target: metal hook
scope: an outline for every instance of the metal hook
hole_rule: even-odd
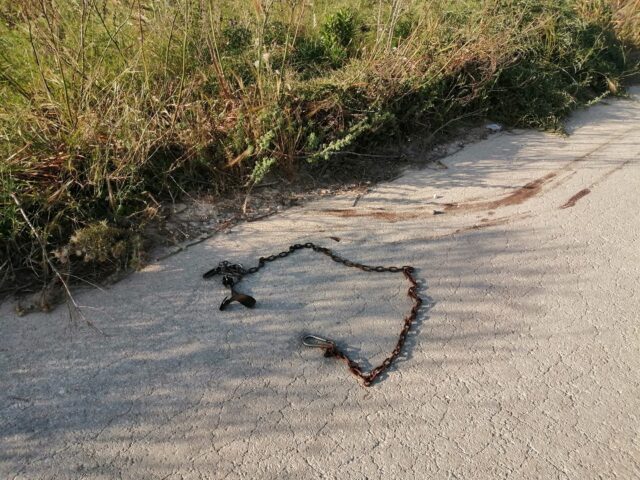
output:
[[[330,349],[335,348],[336,345],[334,341],[317,336],[309,334],[303,337],[302,341],[303,345],[308,347],[315,348],[319,348]]]
[[[226,307],[233,302],[236,301],[248,308],[253,308],[256,304],[256,300],[252,297],[248,295],[237,292],[231,288],[231,295],[224,298],[219,308],[221,311],[226,309]]]

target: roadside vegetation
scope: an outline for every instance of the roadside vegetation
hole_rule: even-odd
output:
[[[221,195],[255,186],[272,171],[294,179],[301,164],[324,162],[346,152],[364,152],[380,141],[418,131],[435,137],[462,119],[487,117],[511,126],[559,129],[561,120],[570,110],[605,95],[620,93],[623,79],[638,69],[633,50],[640,45],[640,0],[4,0],[0,0],[0,294],[47,284],[61,273],[68,279],[89,278],[139,265],[144,251],[143,226],[155,217],[161,205],[194,190]]]

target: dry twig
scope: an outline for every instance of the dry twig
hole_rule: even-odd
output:
[[[69,307],[70,319],[73,320],[73,314],[74,312],[89,326],[103,335],[108,336],[105,332],[98,327],[86,317],[72,295],[68,285],[63,276],[51,260],[46,250],[46,244],[41,237],[26,214],[18,198],[14,193],[10,193],[10,196],[13,200],[22,216],[40,245],[42,249],[44,260],[62,284],[64,290],[67,298],[67,303]]]

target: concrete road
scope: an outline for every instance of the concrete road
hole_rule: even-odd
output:
[[[498,133],[443,160],[448,168],[415,170],[390,183],[379,185],[356,202],[353,194],[315,202],[263,221],[243,225],[135,274],[104,292],[84,290],[76,295],[86,314],[108,337],[69,319],[65,308],[18,319],[7,305],[0,306],[0,479],[419,479],[640,478],[640,89],[634,89],[635,100],[610,100],[573,116],[567,138],[531,131]],[[304,241],[322,242],[350,259],[372,264],[416,266],[425,305],[400,359],[372,388],[363,388],[341,363],[300,345],[301,334],[311,332],[332,338],[366,366],[376,365],[393,346],[409,303],[404,279],[398,274],[365,273],[345,268],[309,251],[274,263],[242,284],[260,302],[254,311],[236,305],[226,313],[217,308],[226,291],[218,281],[204,281],[200,275],[223,258],[252,265],[256,258]]]

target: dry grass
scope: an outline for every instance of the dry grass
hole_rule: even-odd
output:
[[[140,231],[164,200],[177,198],[186,191],[204,190],[218,194],[249,187],[274,169],[294,178],[300,161],[319,162],[345,150],[356,150],[384,135],[398,135],[417,128],[434,135],[457,118],[486,115],[512,125],[559,128],[561,118],[575,106],[617,89],[621,81],[634,67],[625,59],[630,48],[640,46],[640,0],[429,0],[344,0],[340,2],[297,0],[253,0],[248,8],[239,8],[238,1],[182,0],[171,2],[132,0],[0,0],[0,292],[38,283],[48,284],[48,263],[53,259],[79,275],[127,268],[139,261]],[[87,249],[72,249],[73,241],[101,228],[121,232],[100,256],[88,256]],[[18,199],[25,215],[21,215],[11,195]],[[48,245],[44,252],[33,232]]]

